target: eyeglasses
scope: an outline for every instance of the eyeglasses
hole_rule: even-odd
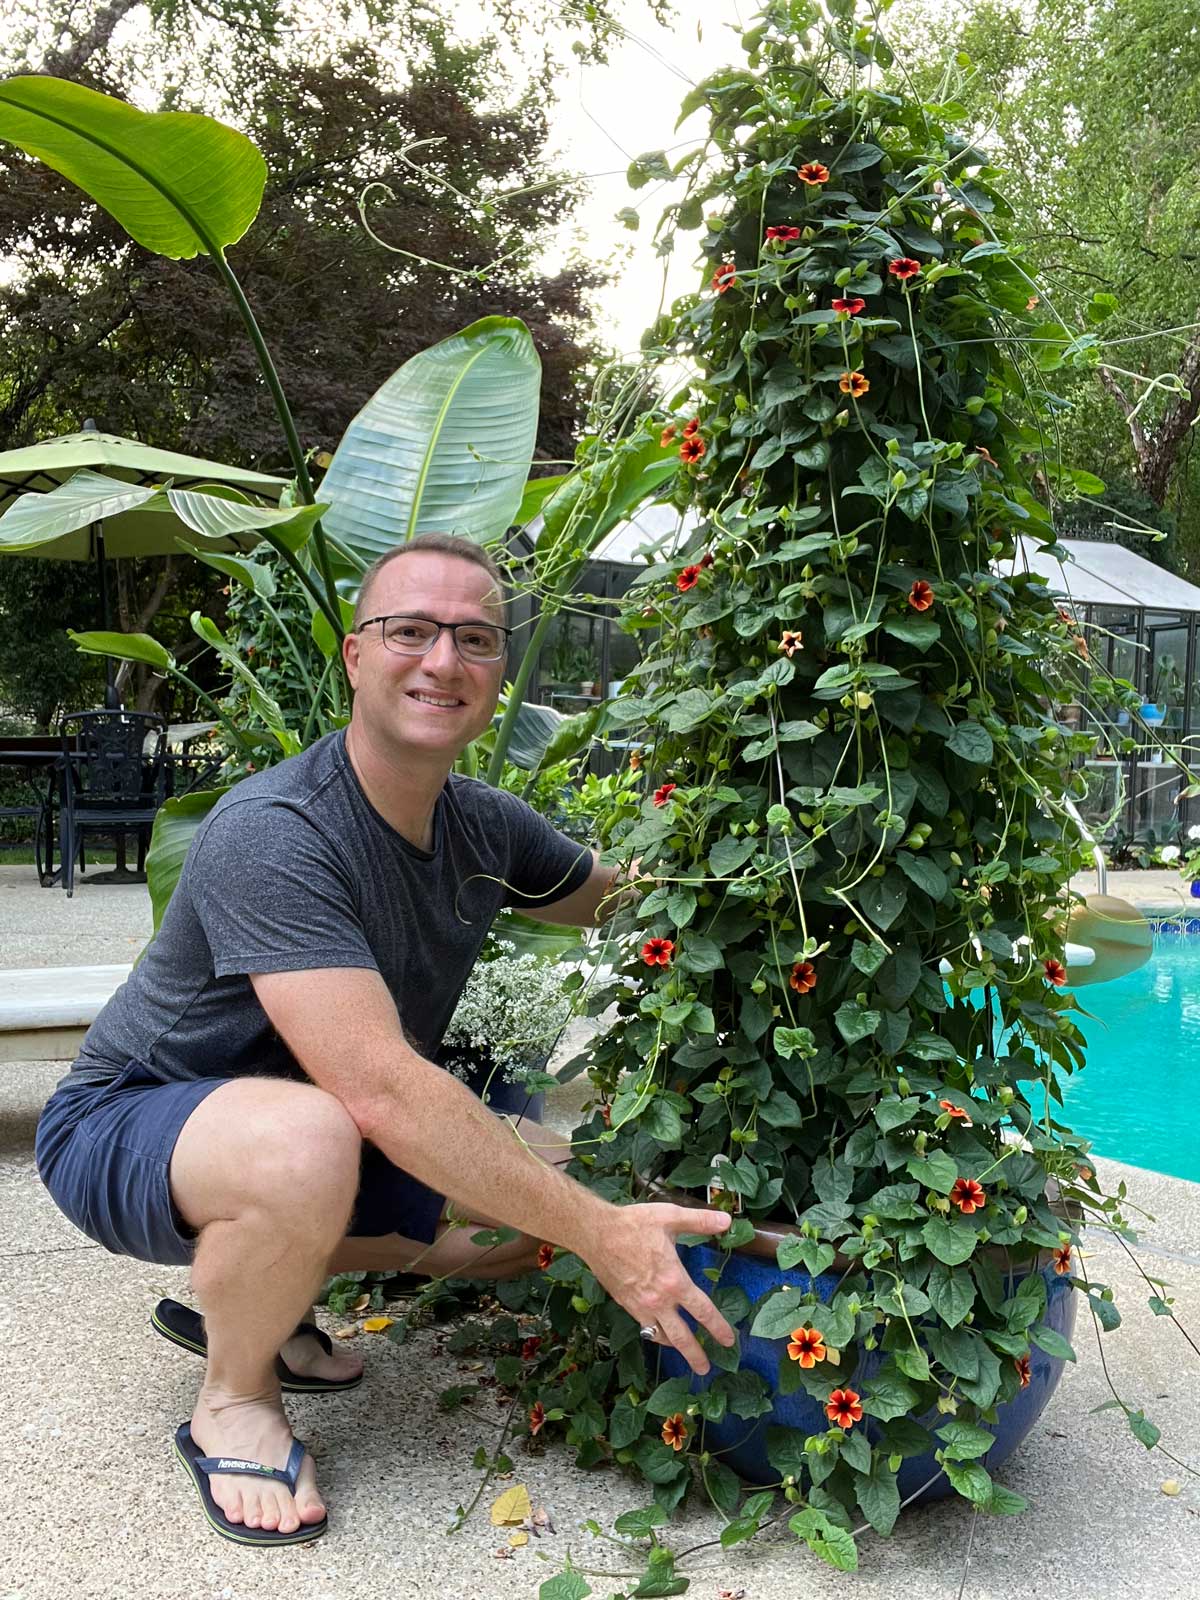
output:
[[[452,634],[457,651],[464,660],[471,662],[489,662],[501,659],[505,654],[511,629],[498,625],[479,622],[449,623],[423,617],[400,615],[389,615],[367,619],[359,624],[356,631],[360,632],[376,622],[380,625],[382,641],[387,649],[402,655],[423,656],[433,649],[443,630],[449,630]]]

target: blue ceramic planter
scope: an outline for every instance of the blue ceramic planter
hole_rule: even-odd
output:
[[[802,1389],[783,1397],[776,1395],[772,1414],[749,1421],[728,1414],[718,1423],[704,1423],[704,1448],[721,1452],[721,1459],[752,1484],[778,1482],[778,1474],[768,1461],[766,1448],[767,1426],[776,1425],[798,1429],[806,1435],[825,1432],[830,1425],[821,1406]],[[680,1249],[688,1273],[700,1287],[711,1291],[712,1281],[703,1277],[704,1268],[722,1268],[721,1285],[741,1287],[753,1305],[784,1284],[801,1287],[814,1282],[819,1299],[830,1301],[840,1281],[833,1273],[810,1279],[801,1271],[782,1272],[774,1262],[736,1251],[728,1258],[710,1246],[696,1246]],[[1031,1383],[999,1407],[997,1423],[991,1426],[997,1441],[983,1461],[989,1471],[1006,1461],[1029,1434],[1057,1386],[1065,1363],[1031,1347]],[[1042,1272],[1047,1288],[1047,1307],[1042,1322],[1069,1340],[1075,1324],[1076,1298],[1069,1280],[1047,1266]],[[759,1373],[774,1391],[784,1340],[755,1337],[740,1329],[742,1369]],[[905,1458],[896,1477],[902,1500],[912,1495],[939,1471],[932,1452]],[[864,1351],[853,1374],[845,1366],[828,1368],[831,1388],[866,1382],[885,1360],[884,1351]],[[690,1370],[676,1350],[662,1348],[659,1375],[665,1379],[684,1375]],[[943,1475],[920,1496],[921,1502],[943,1498],[954,1491]],[[879,1424],[867,1418],[861,1425],[873,1443],[879,1437]],[[931,1428],[945,1420],[935,1411],[916,1420]],[[704,1388],[718,1373],[715,1368],[707,1379],[693,1379],[693,1392]],[[1026,1273],[1021,1272],[1011,1277],[1013,1288]]]

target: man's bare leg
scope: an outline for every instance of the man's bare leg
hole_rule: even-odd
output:
[[[310,1085],[265,1078],[243,1078],[224,1084],[200,1104],[182,1129],[170,1165],[171,1194],[185,1221],[200,1234],[191,1276],[206,1324],[209,1365],[191,1422],[193,1438],[206,1455],[237,1457],[279,1468],[285,1465],[292,1438],[274,1369],[276,1353],[294,1354],[288,1342],[310,1308],[350,1216],[358,1184],[362,1141],[349,1115],[334,1097]],[[305,1456],[294,1499],[282,1483],[213,1474],[210,1491],[230,1521],[289,1533],[324,1516],[311,1457]]]

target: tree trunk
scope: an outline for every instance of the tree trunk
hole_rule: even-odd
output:
[[[32,69],[46,75],[74,79],[88,63],[92,56],[109,44],[117,26],[143,0],[112,0],[91,19],[91,25],[82,31],[73,34],[66,48],[53,50],[48,53],[41,67]]]
[[[1131,398],[1107,369],[1100,367],[1100,382],[1117,401],[1125,416],[1136,458],[1135,479],[1139,487],[1157,507],[1163,508],[1183,444],[1200,414],[1200,335],[1195,335],[1185,349],[1176,373],[1185,392],[1176,394],[1159,421],[1144,424]],[[1199,308],[1192,320],[1200,323]]]

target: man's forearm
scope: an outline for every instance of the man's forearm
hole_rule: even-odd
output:
[[[470,1215],[490,1218],[584,1255],[612,1215],[612,1207],[544,1161],[518,1137],[511,1124],[491,1113],[469,1089],[447,1072],[423,1058],[409,1057],[389,1078],[389,1087],[364,1106],[351,1108],[362,1133],[396,1165],[449,1198]]]

